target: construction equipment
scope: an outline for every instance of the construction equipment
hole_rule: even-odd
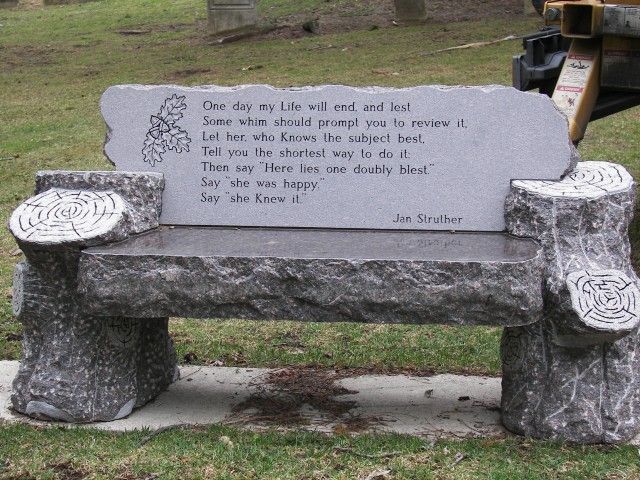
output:
[[[537,88],[543,93],[552,97],[556,104],[568,117],[571,137],[576,143],[582,139],[589,122],[640,104],[640,0],[565,0],[544,2],[533,0],[534,5],[538,11],[542,10],[546,26],[541,31],[523,38],[524,54],[513,58],[513,85],[520,90],[529,90]]]

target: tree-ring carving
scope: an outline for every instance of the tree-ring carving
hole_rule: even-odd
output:
[[[135,347],[139,338],[140,322],[139,320],[130,318],[118,317],[106,322],[107,337],[112,345],[120,349],[131,349]]]
[[[10,218],[10,230],[18,240],[28,243],[49,245],[81,242],[99,237],[108,233],[115,228],[122,219],[126,208],[124,201],[117,193],[110,191],[98,192],[94,191],[72,190],[53,188],[27,200],[16,209]]]
[[[521,329],[510,328],[505,329],[501,340],[501,357],[503,370],[516,371],[522,367],[526,346],[524,340],[524,335]]]
[[[607,162],[590,162],[579,162],[573,171],[562,180],[557,181],[517,180],[512,183],[515,188],[521,188],[531,193],[554,197],[577,198],[597,198],[604,195],[616,193],[628,190],[633,187],[633,179],[622,166]]]
[[[623,331],[630,330],[636,327],[640,320],[640,292],[634,282],[623,273],[617,270],[603,270],[597,271],[583,270],[571,273],[567,276],[566,283],[570,293],[573,308],[585,325],[601,331]]]

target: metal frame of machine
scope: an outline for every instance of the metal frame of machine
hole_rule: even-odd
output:
[[[541,31],[523,38],[525,53],[513,58],[513,85],[520,90],[539,89],[541,93],[549,95],[569,119],[571,137],[576,142],[582,139],[589,122],[640,104],[640,0],[567,0],[543,2],[534,0],[534,5],[538,11],[542,10],[546,26]]]

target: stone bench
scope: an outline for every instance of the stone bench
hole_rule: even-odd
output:
[[[124,87],[111,95],[127,95],[126,110],[107,109],[106,117],[136,110],[138,95],[157,95],[146,111],[151,113],[151,127],[139,128],[126,118],[121,129],[110,127],[106,151],[118,166],[134,160],[151,169],[179,159],[183,162],[160,171],[72,172],[39,172],[34,196],[17,207],[10,220],[10,229],[27,258],[15,270],[13,308],[24,328],[22,364],[13,385],[12,408],[33,417],[74,422],[106,421],[121,418],[156,397],[179,375],[168,327],[168,316],[499,326],[504,327],[501,349],[503,375],[502,418],[507,429],[527,436],[564,439],[584,443],[614,443],[629,439],[639,432],[638,325],[640,318],[638,279],[632,267],[627,232],[634,210],[635,182],[622,166],[604,162],[580,162],[573,168],[565,119],[536,96],[518,96],[563,131],[552,141],[549,132],[540,133],[555,150],[539,153],[533,140],[525,151],[518,151],[536,131],[512,131],[518,142],[504,145],[508,156],[486,167],[494,159],[479,123],[466,134],[463,119],[454,135],[473,146],[468,172],[456,166],[459,144],[432,166],[453,162],[432,173],[436,180],[387,176],[361,187],[345,173],[324,188],[336,195],[341,180],[349,189],[348,203],[338,204],[319,194],[300,206],[296,193],[287,207],[237,205],[234,199],[250,198],[248,187],[258,176],[218,177],[230,194],[232,185],[242,185],[221,210],[211,203],[199,211],[192,192],[183,166],[199,159],[200,152],[188,157],[192,120],[182,122],[182,113],[200,95],[218,99],[219,104],[248,105],[265,90],[184,90],[183,96],[150,87]],[[389,183],[405,190],[402,206],[440,203],[458,218],[495,232],[462,232],[419,230],[397,220],[377,193]],[[420,90],[411,102],[433,96],[426,104],[435,116],[440,97],[472,99],[474,107],[495,97],[507,116],[512,108],[503,102],[515,93],[496,89]],[[378,102],[398,93],[379,89],[353,92],[354,101]],[[282,104],[284,109],[302,110],[304,95],[327,95],[321,90],[291,93],[297,101]],[[573,169],[561,180],[507,180],[514,175],[559,177],[568,164]],[[312,185],[319,173],[307,164],[295,180]],[[144,147],[141,157],[129,158],[131,138]],[[446,189],[453,180],[462,184],[453,195]],[[420,148],[401,150],[408,158],[421,152]],[[196,226],[214,217],[218,226]],[[205,146],[216,135],[201,134]],[[542,166],[557,149],[564,152]],[[157,99],[167,98],[157,115]],[[177,226],[166,219],[190,221]],[[440,142],[440,132],[427,139]],[[382,228],[361,228],[378,222]],[[500,213],[492,210],[497,197]],[[267,95],[286,95],[269,89]]]
[[[20,206],[11,218],[11,229],[28,258],[15,269],[13,310],[24,326],[24,359],[14,384],[13,407],[33,417],[78,422],[119,419],[155,397],[177,377],[176,359],[167,330],[168,316],[446,324],[502,326],[503,392],[502,413],[505,426],[514,432],[545,438],[562,438],[583,442],[619,442],[637,434],[638,370],[636,363],[638,308],[637,278],[631,267],[626,232],[633,212],[635,184],[622,166],[601,162],[580,163],[572,175],[560,182],[515,181],[505,206],[509,234],[446,233],[442,232],[192,227],[157,227],[162,179],[154,174],[113,172],[39,172],[36,195]]]

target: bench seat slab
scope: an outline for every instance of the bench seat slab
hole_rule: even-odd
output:
[[[78,277],[82,308],[96,315],[147,318],[182,316],[205,318],[286,319],[308,321],[350,321],[380,323],[403,323],[474,324],[515,326],[531,324],[542,318],[542,262],[540,248],[536,242],[503,234],[381,231],[187,227],[163,227],[118,243],[84,250],[81,255]]]

